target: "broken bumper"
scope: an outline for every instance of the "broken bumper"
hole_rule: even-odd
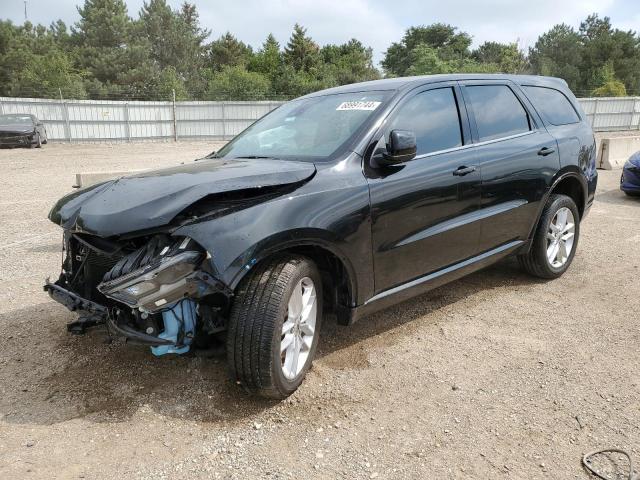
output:
[[[56,283],[51,283],[48,278],[43,288],[49,294],[52,299],[68,308],[71,312],[77,312],[88,316],[83,319],[69,324],[68,330],[77,333],[83,333],[86,327],[106,323],[111,331],[120,335],[136,343],[154,346],[173,345],[172,341],[143,333],[132,328],[126,325],[118,325],[109,314],[108,308],[86,299],[85,299],[73,292],[68,290]]]
[[[0,136],[0,146],[15,146],[30,145],[33,141],[33,134],[19,134],[15,135],[4,135]]]
[[[207,336],[223,328],[218,312],[227,302],[218,296],[229,298],[232,294],[228,287],[210,273],[199,268],[207,253],[186,236],[177,239],[159,234],[139,248],[115,259],[111,256],[106,260],[96,260],[92,257],[94,243],[74,237],[67,243],[67,254],[60,279],[54,283],[47,280],[44,289],[52,298],[72,311],[80,314],[79,320],[66,326],[73,333],[83,333],[89,327],[105,323],[111,334],[122,336],[133,343],[151,346],[155,356],[167,353],[187,353],[198,331]],[[73,272],[72,283],[68,283],[69,272]],[[205,304],[200,306],[199,300],[207,297]],[[75,284],[79,290],[77,294]]]
[[[50,296],[54,300],[68,308],[70,311],[80,313],[79,319],[67,325],[67,330],[72,333],[77,334],[83,334],[90,327],[105,323],[108,318],[108,309],[104,306],[86,299],[67,289],[57,283],[51,283],[48,278],[43,288]]]
[[[88,313],[88,314],[100,316],[105,320],[108,315],[108,310],[106,307],[81,297],[75,293],[64,288],[57,283],[51,283],[48,278],[43,288],[52,298],[52,299],[63,305],[73,312]]]

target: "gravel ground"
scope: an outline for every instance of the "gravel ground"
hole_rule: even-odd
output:
[[[640,461],[640,386],[638,350],[640,343],[640,228],[640,200],[627,199],[618,189],[619,172],[601,172],[597,200],[583,226],[578,254],[566,275],[553,282],[537,281],[519,272],[511,259],[369,318],[351,327],[339,327],[329,318],[323,326],[318,356],[305,383],[288,401],[277,403],[251,399],[226,379],[224,360],[183,357],[154,358],[147,348],[107,342],[103,331],[96,330],[80,338],[66,334],[65,325],[75,317],[46,296],[41,287],[44,276],[58,274],[60,230],[45,219],[50,206],[72,185],[74,172],[173,165],[208,153],[213,146],[200,143],[124,145],[48,145],[39,150],[0,150],[1,186],[0,201],[0,478],[204,478],[349,478],[448,478],[587,479],[579,460],[586,451],[604,447],[623,447]]]

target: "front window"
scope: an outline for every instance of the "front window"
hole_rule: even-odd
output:
[[[286,103],[252,125],[219,151],[216,156],[234,158],[273,158],[320,161],[328,159],[352,139],[365,125],[382,106],[392,93],[388,91],[371,91],[328,95],[299,99]]]
[[[425,91],[416,95],[402,105],[396,116],[391,122],[385,139],[388,142],[390,132],[395,129],[413,131],[416,136],[417,155],[421,155],[454,148],[462,145],[462,133],[457,102],[452,88],[448,87]]]
[[[17,125],[32,126],[33,122],[31,117],[32,116],[28,115],[4,114],[6,115],[0,115],[0,125]]]

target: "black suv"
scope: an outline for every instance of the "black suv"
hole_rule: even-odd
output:
[[[576,254],[581,222],[593,202],[597,179],[594,136],[585,115],[564,81],[554,78],[496,75],[442,75],[374,81],[321,91],[284,104],[246,129],[217,153],[187,165],[128,176],[90,187],[62,198],[51,211],[50,219],[63,227],[65,255],[59,280],[44,286],[53,298],[82,315],[68,329],[79,333],[89,326],[105,322],[110,332],[150,346],[154,354],[181,353],[225,341],[231,378],[252,392],[276,398],[286,397],[299,386],[312,362],[324,313],[331,310],[345,326],[365,315],[468,274],[509,255],[516,255],[525,271],[546,279],[562,276]]]

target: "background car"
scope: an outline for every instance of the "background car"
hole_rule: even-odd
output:
[[[620,189],[629,196],[640,196],[640,150],[630,157],[624,165],[621,180]]]
[[[5,114],[0,116],[0,146],[26,146],[39,148],[48,141],[46,129],[43,123],[33,115],[27,114]]]

